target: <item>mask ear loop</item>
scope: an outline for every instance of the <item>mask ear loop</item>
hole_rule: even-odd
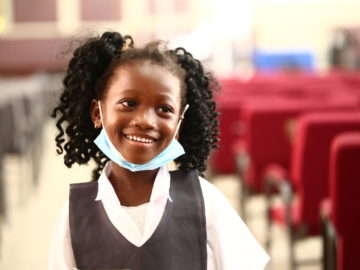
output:
[[[103,117],[102,113],[102,109],[100,100],[98,100],[98,104],[99,108],[100,116],[102,126],[104,129]]]
[[[189,107],[189,104],[186,104],[184,109],[181,115],[177,126],[174,134],[173,139],[175,138],[178,133],[180,126],[184,118],[184,116],[186,112]]]

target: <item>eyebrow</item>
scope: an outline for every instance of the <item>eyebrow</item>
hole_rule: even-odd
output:
[[[164,94],[159,94],[159,97],[164,98],[171,101],[172,103],[176,104],[176,102],[175,98],[171,95],[163,93]],[[119,95],[129,93],[135,93],[133,92],[141,93],[142,91],[143,90],[135,89],[126,89],[122,91],[120,91],[122,92],[117,94]]]
[[[126,89],[122,91],[121,92],[121,93],[126,92],[140,92],[142,91],[137,89],[133,89],[129,88],[131,89]]]
[[[176,104],[176,100],[171,96],[173,95],[161,94],[160,96],[165,98],[169,100],[175,104]]]

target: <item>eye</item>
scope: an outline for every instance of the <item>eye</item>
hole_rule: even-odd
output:
[[[131,100],[123,100],[119,103],[122,105],[126,107],[135,107],[136,104],[135,101]]]
[[[159,110],[160,112],[165,113],[174,113],[174,109],[170,106],[166,105],[162,106],[159,108]]]

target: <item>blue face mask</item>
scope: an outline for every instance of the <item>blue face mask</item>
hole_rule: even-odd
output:
[[[181,145],[175,138],[179,128],[184,115],[189,106],[190,105],[186,105],[175,131],[174,136],[170,144],[159,154],[151,160],[146,163],[142,164],[135,164],[127,161],[115,147],[111,142],[106,132],[104,127],[101,106],[99,100],[99,105],[100,115],[103,127],[102,130],[94,142],[103,153],[111,160],[116,163],[120,166],[130,170],[134,172],[138,171],[153,170],[158,168],[186,153]]]

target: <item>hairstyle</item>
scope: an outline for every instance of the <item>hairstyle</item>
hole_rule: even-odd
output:
[[[103,35],[86,39],[74,52],[69,64],[63,83],[64,87],[58,105],[53,109],[52,117],[57,119],[56,125],[59,132],[55,138],[58,154],[64,154],[64,162],[67,167],[71,167],[74,163],[87,164],[92,158],[96,163],[97,167],[93,171],[92,180],[97,180],[108,159],[97,147],[92,141],[100,134],[100,129],[95,129],[90,115],[91,103],[92,99],[100,99],[109,84],[116,68],[121,65],[135,63],[139,61],[149,61],[154,64],[162,66],[174,74],[181,82],[181,103],[183,108],[185,104],[190,104],[189,108],[185,115],[182,128],[179,135],[179,141],[185,149],[186,154],[174,160],[180,169],[184,170],[196,168],[201,175],[206,169],[206,162],[212,148],[217,148],[218,136],[218,126],[216,104],[213,99],[213,92],[218,89],[218,84],[210,73],[205,73],[202,64],[183,48],[178,48],[169,51],[161,42],[148,43],[144,48],[135,48],[132,36],[124,36],[116,32],[105,32]]]

